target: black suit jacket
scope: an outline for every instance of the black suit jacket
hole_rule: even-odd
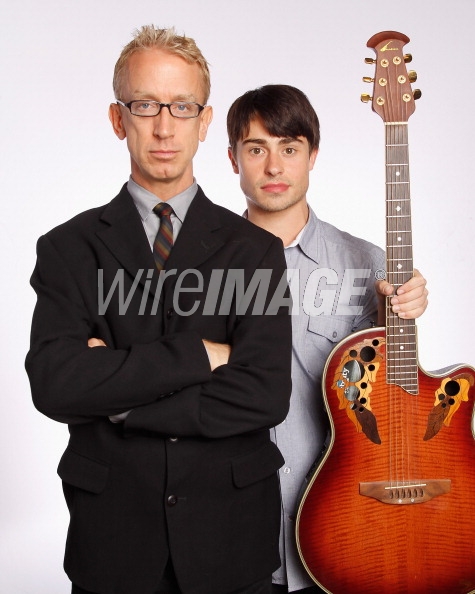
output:
[[[31,280],[38,297],[32,324],[31,346],[26,362],[35,406],[50,418],[69,424],[70,441],[58,467],[71,517],[64,564],[70,579],[82,588],[103,594],[153,594],[170,555],[182,590],[187,594],[224,594],[268,575],[279,566],[278,543],[280,504],[276,471],[284,461],[269,437],[269,428],[286,418],[290,393],[291,327],[287,308],[276,306],[266,316],[252,311],[259,294],[245,308],[246,294],[232,297],[225,282],[229,270],[242,270],[246,289],[256,270],[269,270],[269,289],[265,294],[265,312],[286,274],[281,240],[227,210],[211,203],[200,189],[193,200],[167,265],[168,276],[160,290],[152,254],[137,210],[125,186],[110,204],[81,214],[38,239],[37,264]],[[202,338],[232,344],[230,362],[211,373]],[[108,348],[87,348],[89,337],[103,338]],[[131,409],[125,423],[113,424],[108,417]]]

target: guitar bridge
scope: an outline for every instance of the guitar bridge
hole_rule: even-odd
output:
[[[360,482],[359,487],[360,495],[373,498],[383,503],[399,505],[406,505],[426,502],[438,496],[448,493],[451,488],[451,479],[431,479],[411,482],[396,483],[383,481],[377,482]]]

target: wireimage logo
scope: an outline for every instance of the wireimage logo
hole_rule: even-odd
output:
[[[251,315],[276,315],[281,308],[287,308],[290,315],[298,315],[301,310],[308,316],[330,315],[347,316],[355,316],[361,313],[363,308],[362,304],[356,304],[366,293],[367,287],[364,282],[358,286],[357,281],[365,281],[371,276],[371,269],[345,269],[341,279],[335,270],[327,268],[314,269],[305,280],[301,279],[300,269],[287,269],[280,280],[272,295],[270,295],[271,269],[257,269],[246,284],[244,269],[213,269],[206,288],[203,274],[198,269],[187,269],[181,272],[174,282],[173,293],[173,309],[179,316],[190,316],[196,313],[202,304],[201,315],[230,315],[234,308],[237,315],[246,315],[251,307]],[[105,296],[103,269],[98,269],[98,315],[105,315],[112,300],[117,299],[119,315],[126,315],[136,291],[141,293],[138,315],[144,315],[152,293],[153,300],[150,312],[153,316],[157,313],[163,288],[166,280],[177,275],[177,269],[160,271],[154,291],[151,291],[153,279],[157,277],[157,270],[138,269],[126,296],[125,270],[119,269],[116,273]],[[194,293],[201,298],[194,300],[185,311],[180,304],[180,296]],[[301,282],[305,282],[305,286],[301,289]]]

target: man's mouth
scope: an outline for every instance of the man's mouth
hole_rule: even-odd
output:
[[[171,159],[176,155],[178,151],[171,150],[165,149],[160,149],[158,150],[154,150],[150,151],[153,156],[159,159],[167,160]]]
[[[262,190],[269,193],[282,193],[286,191],[289,187],[289,185],[283,182],[278,182],[276,183],[268,183],[262,186],[261,187]]]

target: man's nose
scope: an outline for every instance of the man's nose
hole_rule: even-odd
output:
[[[266,162],[266,173],[270,175],[275,177],[283,172],[283,167],[282,160],[278,154],[269,153]]]
[[[171,114],[168,108],[163,105],[158,115],[154,116],[154,135],[155,135],[161,138],[165,138],[170,137],[174,135],[175,125],[175,119]]]

